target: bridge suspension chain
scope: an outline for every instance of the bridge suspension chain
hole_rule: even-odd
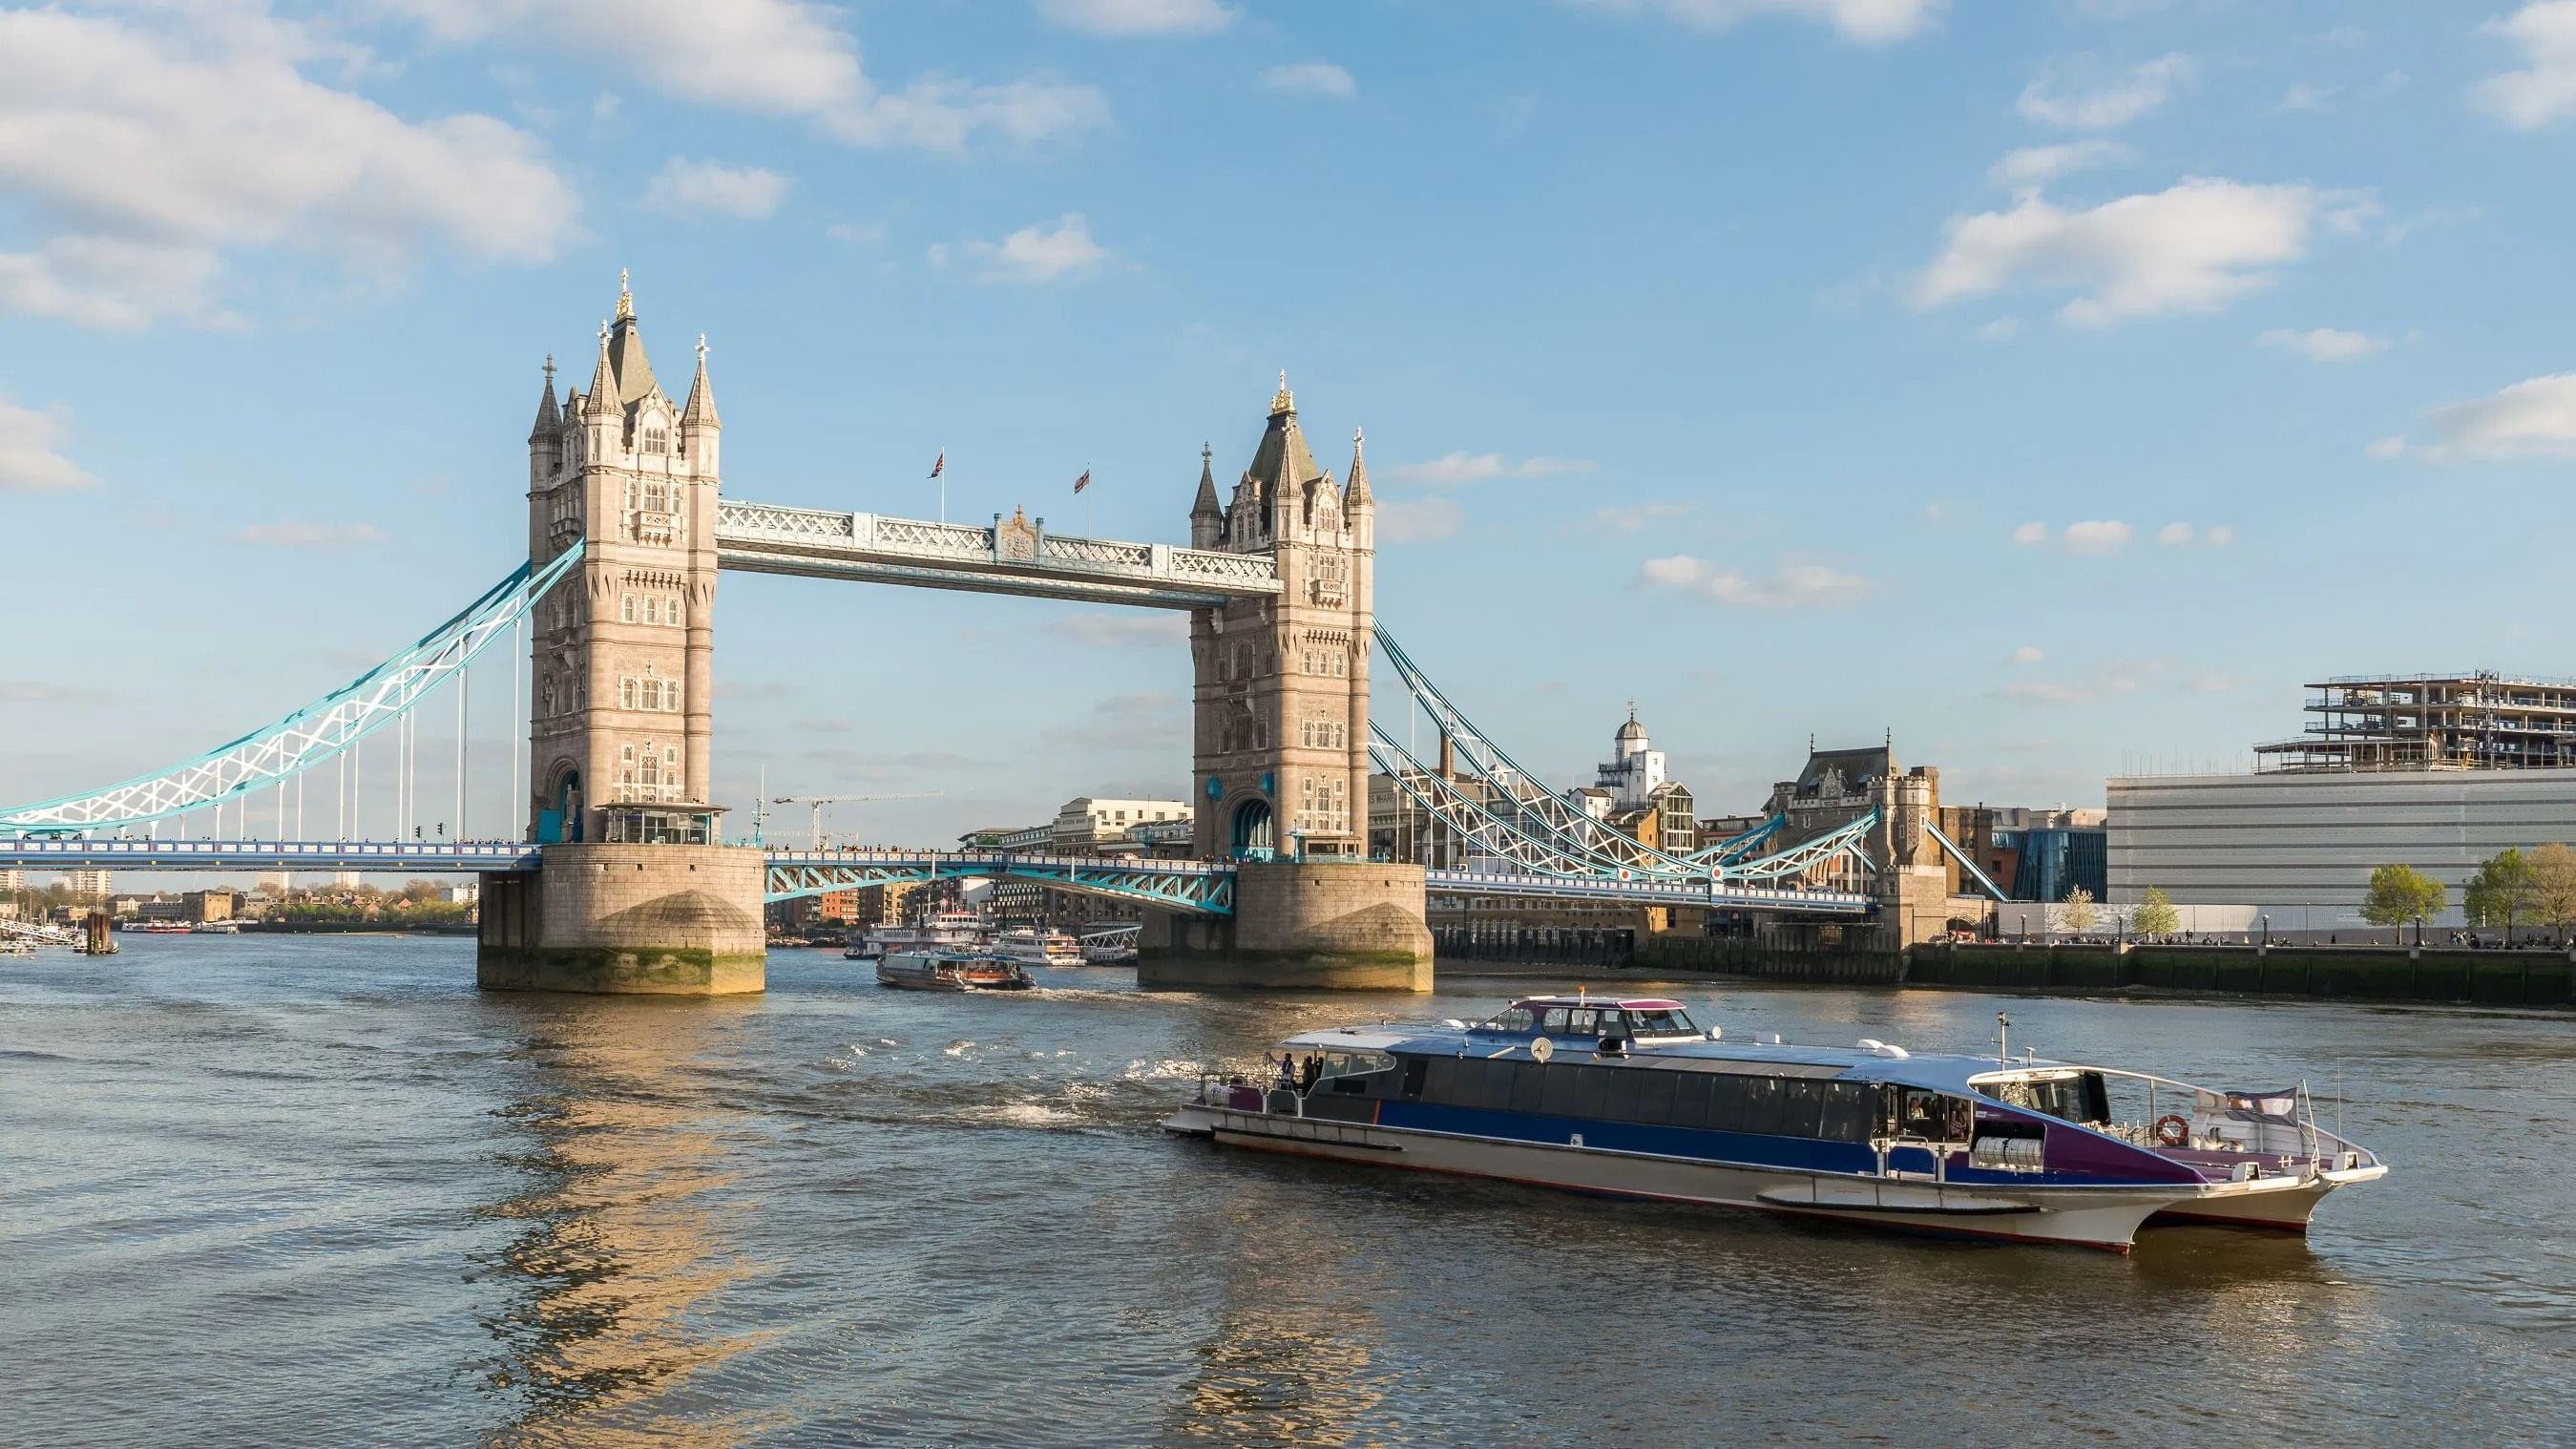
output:
[[[525,563],[466,607],[407,648],[349,684],[277,721],[188,761],[102,790],[0,809],[0,835],[57,834],[150,822],[171,817],[281,782],[342,753],[388,722],[402,718],[427,693],[461,671],[481,650],[511,629],[582,557],[585,545],[577,541],[541,569]]]

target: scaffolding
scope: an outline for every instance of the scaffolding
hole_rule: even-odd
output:
[[[2256,744],[2257,771],[2279,773],[2414,770],[2502,770],[2576,767],[2576,680],[2530,678],[2484,671],[2464,674],[2340,676],[2307,685],[2309,721],[2299,737]]]

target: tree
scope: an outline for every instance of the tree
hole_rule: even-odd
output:
[[[2093,929],[2096,919],[2093,895],[2081,885],[2068,888],[2061,909],[2062,928],[2072,934],[2082,935]]]
[[[2463,890],[2463,910],[2472,925],[2503,927],[2508,947],[2513,943],[2515,925],[2530,912],[2536,872],[2528,859],[2516,848],[2508,848],[2484,862]]]
[[[2420,930],[2423,923],[2442,910],[2448,897],[2445,886],[2408,865],[2394,864],[2374,868],[2362,912],[2364,920],[2376,926],[2401,926],[2414,922]]]
[[[2576,927],[2576,850],[2564,844],[2552,843],[2539,847],[2530,858],[2533,874],[2531,909],[2533,916],[2562,934]]]
[[[2142,937],[2159,937],[2173,935],[2180,930],[2179,913],[2162,887],[2149,887],[2144,893],[2132,916],[2132,928]]]

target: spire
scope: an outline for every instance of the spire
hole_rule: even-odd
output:
[[[1192,518],[1221,516],[1222,511],[1212,476],[1212,447],[1203,441],[1202,456],[1202,473],[1191,514]]]
[[[1283,414],[1293,415],[1295,411],[1293,395],[1288,386],[1284,369],[1278,373],[1279,383],[1278,388],[1270,405],[1270,413],[1274,418]]]
[[[657,392],[657,385],[640,336],[626,272],[621,270],[620,292],[610,341],[615,401],[622,410]]]
[[[680,420],[684,429],[720,429],[721,425],[713,400],[706,368],[707,345],[704,334],[700,334],[697,343],[697,363],[695,376]]]
[[[585,414],[591,416],[610,416],[620,411],[617,400],[617,387],[610,359],[610,326],[604,321],[599,328],[599,354],[592,381],[585,397]]]
[[[631,321],[634,317],[628,271],[621,267],[620,278],[620,294],[616,314],[617,319],[622,322]]]
[[[1345,500],[1347,505],[1355,506],[1372,502],[1363,456],[1364,430],[1354,428],[1354,453],[1349,472]]]
[[[553,358],[549,352],[543,365],[544,385],[541,401],[530,435],[531,442],[550,436],[560,428],[561,414],[558,406],[554,383],[555,368]]]

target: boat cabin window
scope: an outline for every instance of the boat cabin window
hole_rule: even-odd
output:
[[[1629,1014],[1631,1028],[1635,1036],[1646,1037],[1679,1035],[1696,1036],[1700,1034],[1682,1009],[1632,1009]]]
[[[1531,1032],[1535,1025],[1535,1016],[1527,1007],[1514,1006],[1498,1014],[1482,1024],[1482,1029],[1499,1032],[1520,1034]]]
[[[2064,1121],[2085,1124],[2105,1124],[2110,1117],[2107,1087],[2099,1072],[2079,1072],[2040,1078],[2007,1080],[1979,1084],[1979,1091],[2010,1106],[2025,1108]]]
[[[1964,1099],[1949,1097],[1932,1090],[1907,1087],[1890,1089],[1886,1099],[1882,1123],[1883,1135],[1916,1137],[1934,1141],[1964,1141],[1970,1134],[1970,1104]]]

